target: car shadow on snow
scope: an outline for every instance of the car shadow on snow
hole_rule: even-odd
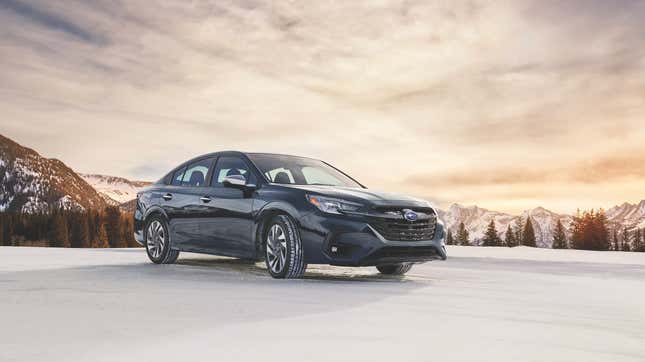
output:
[[[363,267],[359,268],[351,267],[340,267],[325,265],[309,265],[302,279],[306,281],[333,282],[365,282],[398,283],[421,283],[428,284],[433,281],[429,278],[424,278],[413,274],[401,276],[396,276],[382,275],[373,267]],[[259,277],[270,278],[264,262],[257,262],[249,260],[221,257],[180,257],[177,262],[177,265],[210,268],[220,271],[227,271],[238,272]]]

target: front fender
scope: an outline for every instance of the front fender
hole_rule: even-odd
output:
[[[262,234],[266,225],[271,219],[274,216],[280,214],[285,214],[291,217],[295,221],[297,226],[300,227],[300,223],[299,220],[302,215],[299,210],[289,203],[282,201],[273,201],[263,204],[256,212],[254,218],[253,229],[253,233],[255,240],[257,258],[259,259],[263,256],[262,239]]]

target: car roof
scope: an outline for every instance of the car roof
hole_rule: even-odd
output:
[[[205,158],[223,156],[246,156],[250,155],[271,156],[282,156],[302,158],[314,160],[319,160],[314,158],[309,157],[292,155],[286,154],[273,153],[255,152],[248,152],[233,150],[226,150],[222,151],[213,152],[196,156],[190,159],[183,162],[174,168],[172,169],[174,170],[178,169],[188,164],[199,160]]]
[[[222,151],[218,151],[197,156],[181,164],[189,163],[200,159],[209,157],[226,156],[246,156],[250,155],[267,156],[281,156],[301,158],[315,160],[320,160],[315,158],[310,157],[287,154],[274,153],[260,152],[248,152],[233,150],[226,150]]]
[[[320,160],[315,158],[310,157],[302,156],[287,154],[273,153],[253,152],[247,152],[243,154],[250,155],[269,156],[283,156],[301,158],[309,159],[314,160]]]

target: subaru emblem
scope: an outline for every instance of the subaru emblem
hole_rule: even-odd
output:
[[[418,214],[412,210],[406,209],[404,210],[403,211],[403,215],[406,220],[412,222],[416,221],[418,218]]]

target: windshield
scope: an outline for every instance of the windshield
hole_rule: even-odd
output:
[[[346,175],[325,163],[318,160],[294,156],[263,154],[247,154],[250,159],[266,177],[270,182],[282,184],[309,185],[339,186],[360,188],[362,186]]]

